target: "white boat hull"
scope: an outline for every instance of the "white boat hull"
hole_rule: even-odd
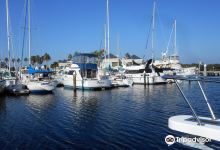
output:
[[[214,121],[217,123],[207,123],[209,122],[213,122],[211,118],[203,117],[199,117],[203,125],[198,125],[198,123],[194,120],[192,120],[192,116],[188,115],[177,115],[179,116],[174,116],[169,118],[168,125],[170,129],[181,132],[186,133],[192,135],[200,136],[202,137],[209,138],[213,140],[220,141],[220,119]],[[202,121],[202,120],[206,120],[207,121]]]
[[[81,79],[77,80],[76,81],[76,88],[79,89],[95,89],[110,88],[111,86],[111,81],[106,79],[106,80],[90,79],[79,80]],[[63,79],[63,83],[65,87],[69,87],[72,88],[74,87],[73,76],[69,75],[66,75]]]
[[[41,81],[30,81],[32,82],[28,82],[26,85],[27,87],[30,91],[30,92],[34,93],[35,92],[39,93],[38,92],[42,93],[40,92],[52,92],[55,88],[56,87],[54,83],[53,82]]]
[[[128,77],[132,79],[134,84],[142,84],[147,85],[160,84],[164,84],[168,82],[160,76],[150,76],[148,75],[144,76],[144,74],[127,74],[126,77]]]

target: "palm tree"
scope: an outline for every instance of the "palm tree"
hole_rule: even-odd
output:
[[[36,56],[31,56],[31,64],[34,65],[35,65],[37,60],[36,61]]]
[[[43,63],[43,60],[41,56],[37,55],[35,56],[36,58],[36,62],[39,66],[40,65]]]
[[[19,57],[17,60],[18,66],[21,61],[21,59]]]
[[[68,61],[72,60],[73,58],[72,54],[69,54],[68,57]]]
[[[15,58],[12,59],[13,67],[15,67]]]
[[[58,68],[59,66],[58,62],[53,62],[55,63],[51,64],[51,68],[52,68],[56,70],[57,66]]]
[[[8,63],[8,58],[6,56],[5,61],[5,63]]]
[[[7,57],[3,60],[5,60],[6,68],[8,66],[9,68],[8,63],[9,59]]]
[[[48,65],[48,61],[52,60],[51,59],[50,55],[47,53],[45,53],[43,57],[44,58],[44,62],[45,60],[47,65]]]
[[[26,58],[25,56],[24,61],[27,65],[28,60],[27,56]]]

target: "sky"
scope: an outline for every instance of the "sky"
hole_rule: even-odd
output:
[[[106,22],[106,0],[31,0],[31,55],[42,55],[46,52],[50,54],[53,61],[66,58],[70,52],[72,55],[75,51],[84,52],[91,52],[103,48],[104,30],[104,25]],[[154,58],[161,58],[161,52],[165,50],[168,42],[174,19],[177,19],[177,50],[182,63],[197,63],[201,61],[205,63],[220,63],[220,8],[220,0],[156,0],[155,30]],[[127,52],[146,58],[151,58],[152,49],[146,47],[150,28],[153,5],[153,0],[109,0],[110,18],[110,52],[122,56]],[[24,28],[24,8],[25,0],[9,0],[10,27],[12,43],[11,55],[16,58],[21,57],[21,51]],[[6,15],[5,4],[5,0],[0,0],[0,57],[5,58],[7,54]],[[24,54],[28,58],[28,40],[26,35]],[[119,37],[119,43],[120,51],[116,50],[117,44],[117,37]],[[168,52],[171,54],[173,53],[172,43]]]

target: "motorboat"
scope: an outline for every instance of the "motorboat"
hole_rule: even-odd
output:
[[[79,89],[89,89],[93,90],[98,89],[104,89],[111,88],[111,82],[108,78],[107,76],[98,76],[98,70],[97,65],[95,60],[96,56],[92,54],[82,53],[81,53],[74,56],[74,62],[69,66],[65,68],[62,77],[64,87],[67,87]]]

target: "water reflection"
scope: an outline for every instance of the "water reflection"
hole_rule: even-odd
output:
[[[27,102],[26,105],[30,108],[38,111],[45,110],[53,106],[56,99],[54,95],[54,94],[37,95],[32,94],[31,94],[26,98]]]

